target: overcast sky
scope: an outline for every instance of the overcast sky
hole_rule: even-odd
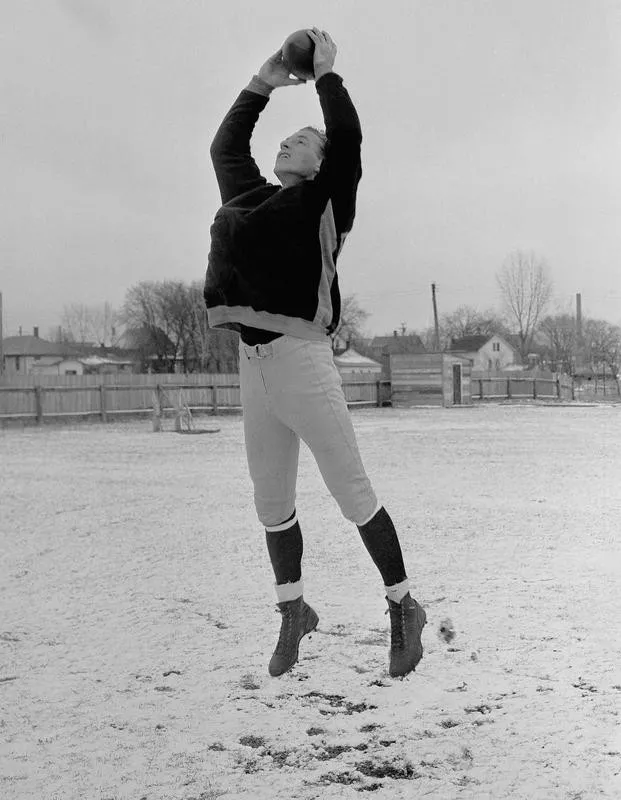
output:
[[[220,202],[208,152],[216,127],[241,89],[291,31],[313,25],[330,31],[339,48],[335,69],[342,75],[360,114],[363,130],[363,171],[356,224],[338,263],[343,293],[354,293],[371,315],[368,332],[389,333],[401,323],[418,330],[432,323],[430,283],[437,282],[440,313],[464,304],[484,308],[500,304],[494,275],[511,250],[532,250],[547,261],[555,286],[555,303],[567,308],[580,290],[585,313],[621,324],[621,0],[319,0],[304,4],[272,0],[2,0],[0,7],[0,289],[4,297],[4,335],[39,326],[43,336],[60,323],[64,305],[72,303],[121,305],[129,287],[142,280],[203,280],[209,246],[209,227]],[[275,181],[272,171],[279,140],[305,124],[323,124],[314,84],[276,90],[254,131],[253,152],[265,176]]]

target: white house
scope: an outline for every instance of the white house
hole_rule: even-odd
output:
[[[65,374],[58,371],[60,363],[68,359],[74,361],[77,357],[67,344],[50,342],[39,337],[37,328],[34,335],[6,337],[3,341],[4,371],[5,376],[18,376],[31,374],[32,372],[50,369],[55,374]],[[80,369],[78,374],[82,374]]]
[[[519,362],[519,353],[505,338],[496,334],[490,335],[475,334],[463,337],[455,340],[451,343],[450,352],[465,356],[471,360],[473,371],[499,371],[510,368]]]

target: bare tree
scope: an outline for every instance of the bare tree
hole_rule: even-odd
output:
[[[176,352],[164,328],[168,322],[162,316],[161,299],[161,284],[153,281],[143,281],[130,288],[127,292],[121,318],[129,330],[129,337],[132,341],[133,347],[139,351],[143,367],[152,366],[160,371],[172,371],[174,367]]]
[[[98,305],[89,305],[74,303],[64,307],[62,315],[62,323],[60,331],[55,334],[57,339],[60,335],[61,340],[67,340],[82,344],[91,343],[104,347],[112,346],[115,342],[119,317],[117,313],[108,301]]]
[[[467,336],[479,334],[490,336],[494,334],[507,335],[508,331],[499,315],[492,308],[481,311],[471,306],[463,305],[451,312],[441,315],[439,322],[440,346],[441,351],[449,349],[453,339],[459,339]],[[424,330],[417,332],[428,352],[434,352],[437,346],[434,325]]]
[[[592,367],[597,371],[607,367],[616,383],[618,392],[621,394],[619,375],[621,368],[621,327],[612,324],[604,320],[588,319],[584,325],[584,339]]]
[[[341,298],[341,310],[339,324],[330,336],[333,350],[336,348],[336,343],[339,338],[348,341],[363,337],[363,327],[370,314],[360,306],[354,294],[350,295],[346,295]]]
[[[446,339],[459,338],[472,335],[489,335],[506,333],[506,329],[498,315],[491,309],[480,311],[471,306],[463,305],[452,312],[441,316],[441,337]]]
[[[94,306],[90,308],[90,330],[94,341],[102,347],[114,346],[118,335],[119,314],[113,308],[109,302],[105,302],[98,306]]]
[[[188,338],[194,359],[194,369],[206,372],[234,373],[239,371],[239,338],[237,332],[229,330],[209,328],[206,308],[203,296],[203,282],[195,281],[190,286],[191,318],[189,322]]]
[[[69,305],[64,306],[62,314],[62,325],[68,339],[74,342],[83,344],[89,341],[91,336],[91,314],[88,306],[84,304],[73,303]]]
[[[571,313],[556,313],[558,314],[545,316],[540,325],[540,329],[547,341],[547,345],[544,351],[544,355],[550,362],[555,371],[572,374],[574,368],[577,339],[576,332],[576,319]]]
[[[496,277],[508,318],[515,327],[515,331],[519,339],[520,354],[524,360],[530,349],[534,334],[551,298],[552,284],[545,262],[534,253],[517,250],[509,255]]]

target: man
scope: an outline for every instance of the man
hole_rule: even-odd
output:
[[[315,84],[325,121],[326,134],[308,126],[281,142],[274,169],[281,186],[267,183],[250,154],[250,137],[273,89],[305,83],[289,75],[280,50],[268,59],[235,101],[216,134],[210,150],[223,203],[213,222],[205,292],[209,324],[240,331],[240,377],[246,449],[258,518],[265,527],[267,548],[276,579],[276,594],[282,618],[279,639],[269,665],[269,674],[279,676],[296,664],[300,639],[317,627],[318,615],[304,600],[301,568],[303,541],[294,506],[300,438],[310,447],[325,481],[345,517],[357,525],[363,541],[383,579],[391,620],[390,675],[401,676],[411,672],[422,657],[421,631],[427,619],[421,606],[411,597],[398,537],[388,513],[378,502],[362,463],[328,337],[339,322],[340,300],[336,262],[355,215],[356,190],[361,176],[359,119],[341,78],[333,69],[337,48],[328,34],[315,28],[307,30],[314,44]]]

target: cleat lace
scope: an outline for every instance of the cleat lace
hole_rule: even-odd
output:
[[[281,608],[276,607],[275,612],[282,614],[282,620],[279,638],[275,650],[275,654],[282,654],[289,651],[294,638],[293,611],[290,607]]]

